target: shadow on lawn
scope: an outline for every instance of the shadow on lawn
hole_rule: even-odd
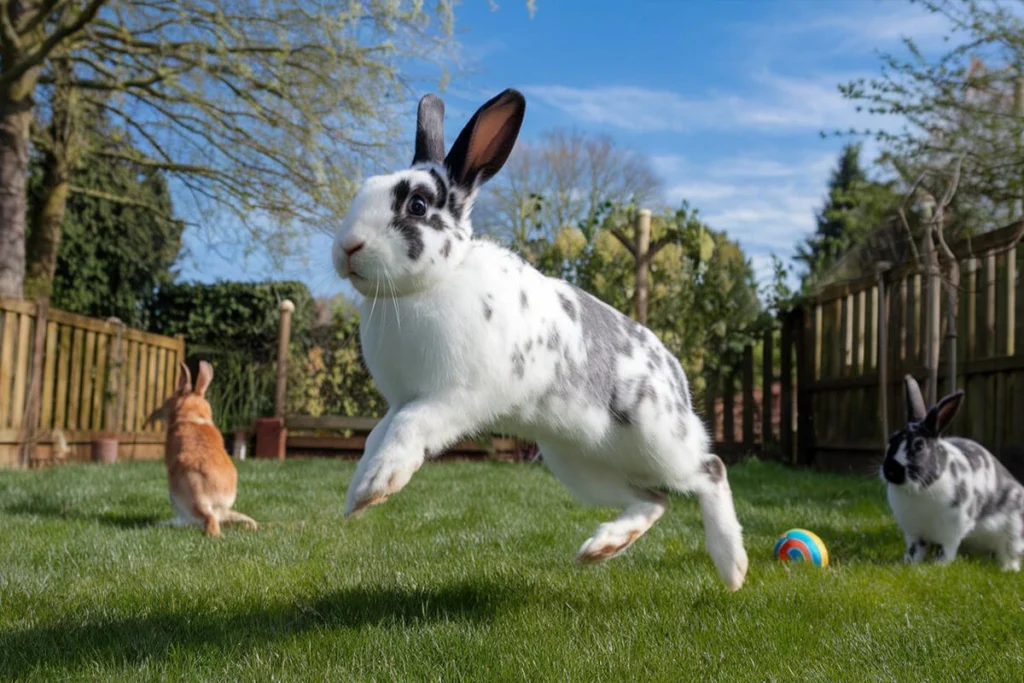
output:
[[[356,628],[375,625],[405,626],[442,621],[487,622],[514,596],[526,589],[520,585],[476,581],[429,589],[410,589],[391,586],[355,587],[334,592],[313,600],[231,613],[211,613],[195,610],[176,613],[160,613],[114,620],[45,626],[0,634],[0,679],[5,680],[26,676],[42,665],[49,670],[73,670],[85,661],[120,667],[167,657],[171,650],[222,650],[253,647],[315,629]]]
[[[82,513],[75,505],[55,497],[34,494],[30,498],[5,505],[2,509],[4,513],[12,515],[48,518],[77,521],[96,521],[106,525],[124,528],[139,528],[153,525],[162,519],[158,516],[151,514],[138,514],[127,512],[108,512],[97,514]]]

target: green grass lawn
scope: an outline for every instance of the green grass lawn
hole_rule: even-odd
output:
[[[346,523],[341,512],[352,463],[328,461],[241,462],[238,509],[262,522],[257,533],[227,527],[221,540],[206,539],[199,530],[155,527],[153,522],[170,516],[162,464],[76,465],[31,472],[0,472],[0,680],[452,680],[1019,681],[1024,677],[1024,575],[1002,575],[991,560],[959,559],[951,567],[901,565],[903,545],[877,480],[795,471],[753,461],[729,469],[751,563],[747,583],[739,593],[726,593],[705,553],[696,500],[676,499],[667,515],[623,556],[590,568],[573,564],[576,548],[614,511],[581,507],[538,465],[438,463],[426,466],[399,495]],[[813,529],[830,545],[831,567],[784,566],[770,556],[776,535],[795,525]]]

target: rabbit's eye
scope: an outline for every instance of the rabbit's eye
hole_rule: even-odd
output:
[[[424,198],[419,195],[413,195],[408,204],[408,210],[411,215],[419,217],[425,216],[427,211],[427,204]]]

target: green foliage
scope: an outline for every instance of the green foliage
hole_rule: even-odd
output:
[[[277,350],[280,321],[279,303],[288,298],[296,305],[292,318],[290,357],[302,358],[309,343],[310,329],[314,315],[314,301],[306,286],[299,282],[282,281],[257,283],[236,282],[198,283],[174,283],[162,287],[150,305],[151,331],[167,335],[183,334],[187,341],[187,352],[193,364],[198,357],[213,363],[215,377],[208,395],[217,425],[224,431],[250,427],[257,418],[271,415],[273,411]],[[296,375],[293,361],[291,377]]]
[[[1010,3],[950,0],[925,0],[918,3],[950,27],[943,52],[935,56],[925,54],[911,35],[905,42],[905,54],[882,53],[879,76],[854,80],[840,86],[841,93],[859,108],[886,120],[880,128],[848,133],[873,135],[883,144],[883,161],[908,185],[925,172],[944,174],[947,181],[923,185],[937,202],[956,164],[962,163],[958,189],[947,217],[947,233],[961,234],[1003,226],[1020,213],[1019,204],[1024,198],[1024,17]]]
[[[830,179],[826,203],[817,215],[817,230],[804,243],[799,245],[795,259],[806,267],[803,279],[805,289],[815,284],[830,273],[840,258],[852,247],[880,228],[896,214],[901,198],[891,183],[870,180],[860,161],[861,145],[848,143],[840,154],[839,162]]]
[[[359,343],[358,328],[359,324],[358,311],[350,305],[339,303],[333,312],[330,324],[315,329],[311,335],[308,346],[304,353],[294,356],[292,362],[293,373],[289,380],[288,412],[312,415],[383,416],[387,409],[386,402],[377,389],[369,372],[363,363]]]
[[[183,334],[191,347],[200,350],[218,349],[242,352],[254,363],[273,362],[276,358],[280,316],[279,307],[281,301],[289,299],[295,304],[291,337],[294,343],[303,344],[307,338],[314,315],[313,297],[302,282],[284,281],[255,283],[222,281],[215,283],[172,283],[161,288],[150,307],[151,331],[167,335]]]
[[[652,215],[651,234],[652,249],[657,248],[649,269],[648,325],[691,374],[694,391],[701,391],[704,367],[726,368],[738,362],[744,345],[759,333],[762,310],[751,265],[739,245],[721,232],[714,231],[701,220],[697,211],[684,202],[679,208]],[[628,239],[635,227],[636,207],[630,204],[607,205],[596,221],[560,231],[550,243],[538,238],[519,250],[544,273],[569,280],[627,315],[633,316],[635,260],[616,233]]]
[[[74,192],[68,198],[51,297],[53,307],[84,315],[101,318],[116,316],[130,326],[145,327],[148,322],[148,307],[157,289],[170,283],[175,275],[172,268],[182,246],[183,222],[167,218],[174,213],[166,182],[160,172],[140,170],[135,164],[118,158],[101,157],[81,169],[75,183],[90,193]],[[31,211],[41,202],[42,180],[41,160],[34,156],[30,163],[29,206]],[[128,204],[99,196],[104,194],[114,197],[131,197],[136,203]]]

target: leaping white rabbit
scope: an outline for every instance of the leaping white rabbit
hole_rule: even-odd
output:
[[[723,462],[710,452],[706,429],[692,409],[688,383],[680,364],[649,330],[569,283],[543,275],[506,248],[473,237],[470,214],[479,187],[501,169],[512,150],[525,114],[525,98],[510,88],[484,104],[468,122],[445,157],[443,128],[444,104],[437,96],[427,95],[419,102],[415,151],[411,169],[368,178],[358,192],[332,246],[336,270],[366,297],[361,309],[360,336],[365,361],[390,408],[371,433],[347,493],[346,516],[381,502],[404,487],[423,462],[469,434],[494,430],[537,441],[549,470],[578,498],[591,504],[625,508],[616,520],[601,524],[579,550],[578,561],[600,561],[620,554],[666,512],[668,492],[699,494],[707,546],[721,579],[730,590],[740,589],[749,565]]]

